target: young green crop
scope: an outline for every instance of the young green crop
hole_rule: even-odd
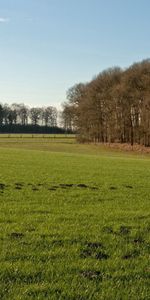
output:
[[[32,143],[26,142],[10,144],[7,142],[0,144],[0,248],[0,299],[14,300],[25,299],[52,299],[77,300],[99,299],[110,300],[130,299],[141,300],[150,299],[150,267],[149,263],[150,247],[150,221],[149,200],[150,186],[149,182],[150,172],[150,159],[102,150],[90,145],[82,145],[66,143],[52,143],[47,141],[44,145],[36,142]]]

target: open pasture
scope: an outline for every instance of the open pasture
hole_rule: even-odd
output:
[[[10,133],[2,133],[4,134],[0,134],[0,142],[9,140],[10,141],[14,140],[19,142],[19,141],[23,140],[23,142],[28,141],[30,141],[30,139],[35,141],[36,140],[42,140],[55,141],[62,140],[60,141],[69,140],[74,140],[75,138],[75,134],[43,134],[39,134],[35,133],[31,134],[30,133],[28,134],[20,133],[16,134]]]
[[[150,299],[150,183],[150,158],[106,150],[97,146],[76,144],[75,141],[53,142],[46,140],[42,142],[37,138],[32,141],[23,138],[21,143],[16,139],[12,142],[7,138],[0,143],[0,292],[0,299],[7,300],[31,299],[72,300],[115,300],[126,299],[141,300]]]

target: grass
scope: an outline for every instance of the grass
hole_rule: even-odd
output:
[[[79,145],[74,141],[52,142],[47,140],[43,141],[36,139],[31,142],[27,139],[11,142],[7,140],[0,143],[0,243],[1,247],[0,254],[0,299],[14,300],[25,299],[79,300],[98,299],[110,300],[131,299],[140,300],[150,299],[150,264],[149,260],[150,254],[150,219],[149,200],[150,186],[149,182],[150,174],[150,161],[148,155],[146,158],[138,155],[117,152],[93,145]]]
[[[51,139],[59,139],[57,138],[62,139],[71,139],[69,138],[73,139],[75,138],[75,134],[24,134],[20,133],[16,134],[5,133],[1,134],[3,133],[0,134],[0,139],[8,138],[11,139],[9,138],[13,139],[12,138],[18,139],[22,138],[24,139],[28,138],[28,139],[32,138],[33,139],[37,138],[44,139],[42,138]]]

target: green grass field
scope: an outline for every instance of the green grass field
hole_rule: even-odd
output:
[[[52,142],[48,139],[34,138],[11,139],[6,137],[0,140],[0,299],[11,300],[45,299],[56,300],[123,300],[150,300],[150,159],[148,155],[144,156],[136,154],[117,152],[94,145],[81,145],[76,143],[74,139],[65,139],[60,142],[59,138]]]

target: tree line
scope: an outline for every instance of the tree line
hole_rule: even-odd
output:
[[[33,107],[29,108],[24,104],[19,104],[15,103],[11,105],[5,104],[0,104],[0,125],[5,124],[3,125],[8,125],[16,124],[25,125],[29,124],[36,125],[53,126],[51,127],[57,126],[57,110],[56,108],[52,106],[45,107],[39,108],[41,107]]]
[[[74,129],[78,134],[78,139],[81,141],[86,141],[108,143],[118,142],[119,143],[129,143],[132,145],[135,143],[150,146],[150,58],[139,63],[135,63],[128,68],[124,70],[119,67],[110,68],[102,72],[96,76],[89,82],[76,84],[67,91],[67,100],[63,105],[62,119],[65,128]]]
[[[29,107],[24,104],[20,103],[22,104],[15,103],[11,105],[5,104],[0,103],[0,132],[3,133],[64,133],[65,131],[64,129],[57,126],[58,113],[56,108],[52,106],[44,107]]]

